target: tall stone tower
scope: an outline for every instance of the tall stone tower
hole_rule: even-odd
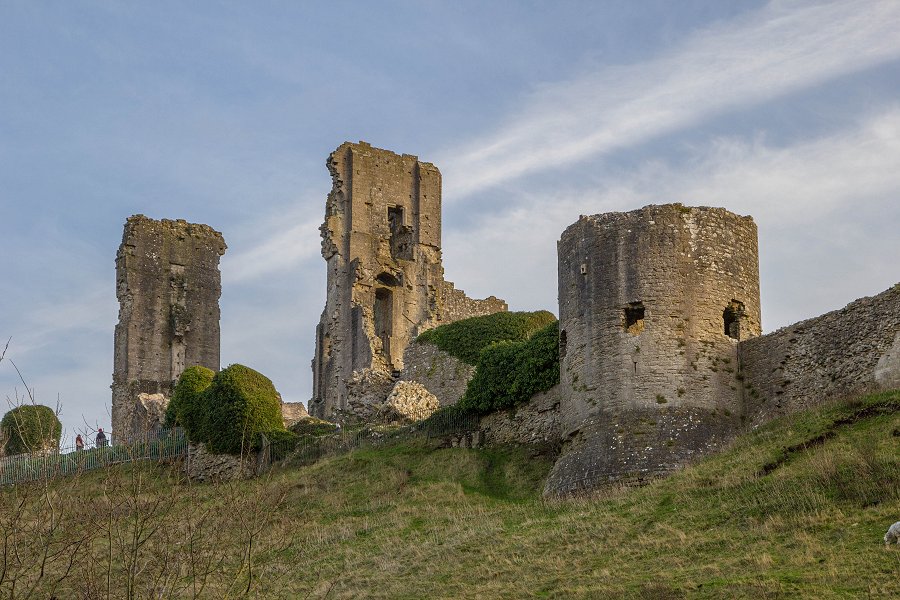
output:
[[[444,280],[441,253],[441,174],[433,164],[418,161],[417,157],[375,148],[364,142],[357,144],[346,142],[328,157],[327,164],[334,186],[327,199],[325,221],[321,228],[323,257],[327,260],[327,300],[316,334],[316,353],[312,364],[314,387],[309,413],[319,417],[338,418],[354,415],[363,417],[371,406],[385,399],[402,367],[403,353],[409,342],[426,329],[458,319],[506,310],[506,303],[499,299],[473,300]]]
[[[115,440],[123,441],[141,433],[157,421],[175,382],[187,366],[201,365],[218,371],[220,357],[219,300],[221,293],[219,260],[227,248],[222,235],[206,225],[188,223],[183,220],[153,220],[140,214],[127,219],[116,260],[117,296],[120,304],[119,321],[115,329],[114,366],[112,389],[112,426]]]
[[[739,216],[720,208],[692,208],[671,204],[645,207],[631,212],[583,216],[565,231],[558,243],[561,371],[563,432],[567,441],[546,485],[548,494],[569,493],[618,479],[639,479],[671,471],[698,454],[712,448],[740,423],[746,407],[746,389],[741,380],[738,341],[761,334],[757,230],[752,218]]]

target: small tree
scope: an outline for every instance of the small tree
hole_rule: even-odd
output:
[[[61,423],[52,409],[42,405],[22,405],[7,412],[0,423],[5,441],[5,448],[6,454],[10,455],[37,452],[43,450],[58,448],[62,429]]]

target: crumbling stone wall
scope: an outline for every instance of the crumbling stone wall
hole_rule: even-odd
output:
[[[508,307],[506,302],[493,296],[480,300],[468,298],[463,290],[457,290],[452,282],[445,281],[441,287],[440,302],[440,324],[445,324],[469,318],[508,311]]]
[[[347,142],[330,154],[327,164],[334,185],[327,199],[325,221],[321,227],[323,256],[327,262],[327,302],[316,332],[316,353],[313,363],[313,396],[307,408],[315,417],[343,419],[370,412],[373,405],[384,401],[403,367],[404,349],[421,331],[454,320],[504,310],[507,304],[495,298],[471,300],[443,279],[441,252],[441,176],[437,168],[410,155],[398,155],[362,142],[355,144]]]
[[[480,419],[480,429],[485,444],[490,446],[503,445],[526,445],[541,446],[553,449],[560,445],[561,439],[559,403],[560,405],[560,386],[555,386],[549,390],[535,394],[528,402],[512,408],[488,414]]]
[[[812,407],[828,399],[871,391],[900,388],[900,283],[876,296],[859,299],[842,309],[780,329],[772,333],[739,344],[740,363],[744,387],[748,400],[748,414],[751,424],[761,423],[780,415]]]
[[[146,402],[139,401],[157,393],[170,398],[173,383],[187,366],[201,365],[218,371],[220,354],[219,303],[221,281],[218,263],[227,248],[221,234],[207,225],[187,223],[183,220],[155,220],[137,214],[127,219],[116,260],[117,296],[120,304],[119,321],[115,329],[114,366],[112,389],[112,432],[115,440],[124,440],[153,426],[151,417],[158,419],[158,402],[154,402],[155,410],[149,410]]]
[[[404,362],[400,380],[418,382],[438,398],[441,407],[455,404],[460,400],[465,392],[469,381],[475,373],[475,367],[466,363],[443,351],[432,343],[415,341],[408,345],[404,353]]]
[[[558,245],[559,273],[561,384],[561,430],[566,442],[547,483],[547,494],[559,494],[590,488],[610,480],[647,477],[667,472],[719,444],[738,424],[744,405],[738,370],[738,341],[760,335],[757,229],[753,221],[719,208],[690,208],[671,203],[624,213],[583,216],[563,233]]]

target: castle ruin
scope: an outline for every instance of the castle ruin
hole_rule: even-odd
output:
[[[316,333],[316,349],[313,363],[313,393],[308,412],[320,418],[342,419],[348,416],[365,417],[373,406],[387,397],[403,367],[403,355],[408,343],[424,330],[460,319],[508,310],[505,302],[494,297],[473,301],[443,278],[441,251],[441,174],[434,165],[419,161],[417,157],[375,148],[364,142],[357,144],[346,142],[328,157],[327,165],[334,185],[327,199],[325,221],[321,227],[323,256],[327,263],[327,299]]]
[[[194,224],[181,220],[155,220],[137,214],[127,219],[116,260],[117,297],[119,302],[119,321],[115,329],[114,366],[112,389],[112,430],[116,441],[124,441],[142,433],[158,424],[175,382],[187,366],[201,365],[218,371],[220,356],[219,299],[221,292],[219,260],[227,248],[222,235],[207,225]]]
[[[558,496],[593,489],[612,481],[639,482],[671,472],[720,447],[742,430],[839,396],[900,387],[900,285],[827,314],[761,336],[757,228],[752,219],[722,209],[668,204],[626,212],[584,216],[564,231],[558,243],[560,383],[521,406],[483,417],[475,438],[490,443],[542,444],[560,450],[545,486],[545,495]],[[325,309],[317,327],[310,414],[335,421],[371,418],[398,383],[433,394],[434,404],[449,405],[459,400],[475,370],[426,342],[411,343],[424,330],[460,319],[508,310],[505,302],[493,297],[474,301],[444,279],[441,254],[441,176],[436,166],[361,143],[344,143],[327,158],[333,184],[321,230],[328,285]],[[122,439],[151,427],[185,366],[219,367],[219,258],[226,248],[221,235],[207,226],[137,216],[128,219],[117,259],[117,293],[120,304],[113,383],[113,432]]]
[[[669,471],[703,449],[725,438],[740,425],[745,389],[734,379],[739,370],[738,342],[761,334],[757,229],[751,217],[741,217],[720,208],[692,208],[673,204],[647,207],[631,212],[583,216],[563,233],[558,244],[562,435],[569,440],[547,486],[561,492],[593,487],[598,482],[639,474],[644,477]]]

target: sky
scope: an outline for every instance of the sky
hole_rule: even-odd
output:
[[[229,248],[222,260],[221,364],[243,363],[269,376],[287,402],[309,400],[315,325],[325,303],[325,269],[318,229],[331,183],[324,160],[343,141],[362,141],[437,164],[443,175],[443,254],[446,277],[474,298],[497,295],[514,310],[557,309],[556,241],[579,216],[672,202],[695,206],[720,206],[755,219],[759,229],[763,329],[767,332],[883,291],[900,279],[900,1],[880,0],[826,2],[726,0],[546,1],[176,2],[0,0],[0,350],[10,340],[0,371],[0,409],[30,396],[59,409],[66,433],[109,424],[114,329],[117,319],[114,260],[126,218],[135,214],[205,223],[222,232]]]

